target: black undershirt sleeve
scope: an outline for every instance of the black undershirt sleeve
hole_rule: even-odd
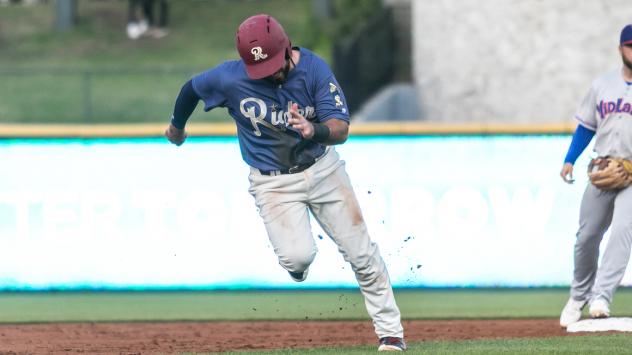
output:
[[[184,129],[185,126],[188,119],[195,109],[200,99],[193,88],[192,81],[188,80],[183,86],[175,102],[173,114],[171,120],[172,125],[179,129]]]

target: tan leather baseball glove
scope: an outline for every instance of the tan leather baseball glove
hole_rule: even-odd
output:
[[[591,160],[588,169],[588,176],[592,184],[598,188],[604,190],[615,190],[624,188],[632,184],[632,162],[626,159],[609,157],[599,157]]]

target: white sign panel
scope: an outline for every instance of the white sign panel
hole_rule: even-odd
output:
[[[0,140],[0,289],[152,288],[340,287],[356,285],[352,271],[324,232],[314,223],[313,231],[319,250],[306,282],[296,285],[278,264],[248,189],[248,167],[241,159],[236,139],[230,138],[191,139],[179,148],[159,139],[115,140]],[[577,182],[570,186],[563,183],[558,174],[570,138],[550,136],[502,137],[446,137],[354,138],[338,148],[355,188],[372,238],[378,243],[395,286],[534,286],[569,285],[572,276],[573,250],[580,201],[586,182],[587,153],[576,165]],[[632,280],[627,274],[624,283]]]

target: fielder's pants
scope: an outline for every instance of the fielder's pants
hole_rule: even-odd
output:
[[[272,245],[282,267],[291,272],[304,272],[314,259],[317,249],[311,230],[308,208],[322,228],[337,245],[345,260],[350,263],[365,299],[366,308],[373,321],[376,333],[380,338],[386,336],[403,337],[403,330],[400,319],[400,313],[395,301],[386,267],[380,255],[378,246],[371,241],[348,176],[345,171],[344,165],[334,148],[329,146],[324,156],[308,169],[300,173],[270,176],[260,174],[257,169],[251,168],[249,191],[254,197]]]
[[[602,298],[612,303],[613,295],[623,278],[630,256],[632,241],[632,185],[620,191],[602,191],[590,183],[583,194],[580,212],[580,225],[575,246],[574,267],[574,277],[571,287],[571,297],[577,300],[588,300],[598,298]],[[598,267],[599,250],[600,242],[609,227],[611,231],[610,238],[604,252],[600,266]]]

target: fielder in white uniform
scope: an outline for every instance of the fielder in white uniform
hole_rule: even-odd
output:
[[[602,190],[589,183],[584,193],[580,209],[580,223],[574,253],[574,272],[569,299],[561,314],[560,321],[561,326],[565,327],[581,318],[582,309],[588,304],[591,317],[596,318],[608,317],[613,296],[623,277],[630,258],[632,242],[632,186],[618,190]],[[579,124],[574,136],[561,172],[562,178],[567,182],[572,182],[573,163],[595,135],[594,151],[600,156],[608,156],[627,159],[632,159],[632,25],[626,25],[621,32],[619,49],[624,67],[605,74],[594,81],[578,109],[575,117]],[[609,228],[611,232],[610,239],[605,249],[600,266],[598,268],[599,246],[604,234]]]
[[[387,269],[376,244],[371,241],[360,209],[344,166],[333,146],[345,142],[348,135],[349,115],[343,92],[328,66],[323,60],[307,49],[292,46],[281,25],[270,15],[258,15],[246,19],[237,30],[236,43],[241,60],[228,61],[196,76],[184,85],[177,99],[172,120],[166,131],[167,138],[174,144],[181,145],[186,137],[184,125],[200,99],[204,102],[206,111],[219,107],[225,107],[234,119],[238,129],[238,137],[243,158],[250,167],[250,192],[254,197],[279,262],[296,282],[304,281],[317,250],[311,230],[309,211],[337,246],[345,260],[350,263],[365,299],[366,308],[372,319],[380,343],[378,350],[405,351],[400,313],[395,301]]]

